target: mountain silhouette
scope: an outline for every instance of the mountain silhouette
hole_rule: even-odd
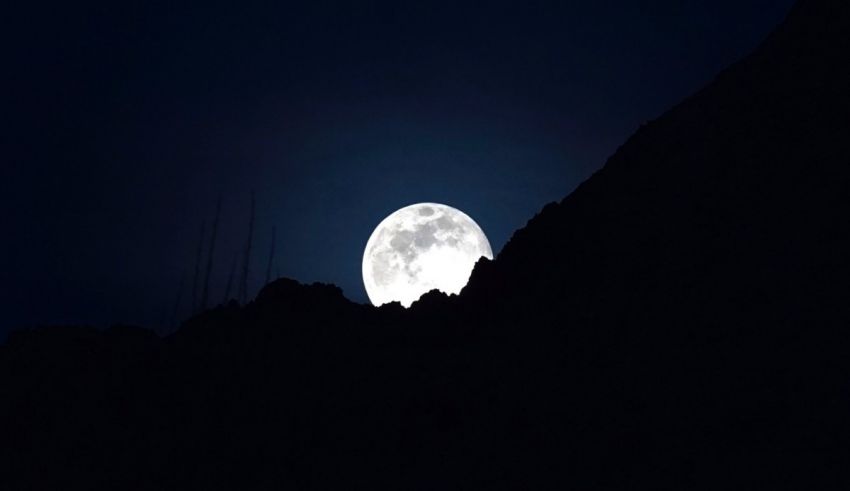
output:
[[[598,172],[560,202],[547,205],[513,236],[494,261],[481,259],[460,296],[427,293],[408,310],[394,303],[377,308],[351,303],[334,285],[302,285],[286,278],[270,283],[248,305],[226,304],[189,319],[175,334],[161,338],[142,328],[55,327],[14,332],[0,349],[0,489],[746,489],[848,489],[850,478],[850,122],[850,4],[837,0],[800,0],[783,24],[750,56],[721,73],[710,85],[637,131]]]

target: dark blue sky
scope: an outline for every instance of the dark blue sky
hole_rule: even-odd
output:
[[[374,226],[393,210],[417,201],[440,201],[465,211],[484,228],[496,252],[544,203],[562,198],[587,177],[639,126],[708,82],[721,69],[749,52],[785,16],[793,0],[637,1],[611,0],[592,2],[435,3],[237,2],[46,4],[9,10],[2,34],[5,85],[2,115],[2,242],[0,258],[3,273],[0,330],[39,323],[157,323],[174,304],[181,276],[191,273],[201,220],[212,218],[216,196],[222,194],[224,210],[216,256],[213,298],[219,301],[234,252],[245,242],[250,190],[257,194],[257,229],[252,282],[254,293],[262,281],[272,225],[277,227],[279,273],[306,282],[336,282],[353,301],[367,301],[360,277],[361,252]]]

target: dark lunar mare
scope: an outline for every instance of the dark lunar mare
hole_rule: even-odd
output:
[[[850,3],[837,0],[801,0],[787,19],[754,54],[720,74],[712,84],[640,130],[595,175],[561,202],[548,205],[516,234],[494,261],[481,261],[460,297],[428,294],[407,311],[394,304],[377,309],[348,302],[337,287],[275,280],[245,307],[231,304],[199,314],[166,339],[140,328],[44,328],[14,333],[0,349],[0,489],[583,489],[847,489],[850,484],[850,226]]]

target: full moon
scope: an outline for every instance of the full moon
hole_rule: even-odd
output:
[[[434,203],[420,203],[401,208],[384,219],[373,232],[366,245],[362,265],[363,280],[370,301],[377,306],[394,301],[400,302],[404,307],[408,307],[422,295],[436,288],[447,294],[458,294],[467,283],[476,262],[482,257],[493,258],[491,247],[483,231],[468,215],[450,206]]]

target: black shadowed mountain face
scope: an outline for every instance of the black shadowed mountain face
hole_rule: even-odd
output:
[[[395,304],[378,309],[348,302],[337,287],[280,280],[268,285],[251,304],[222,306],[188,320],[176,334],[161,339],[140,328],[47,328],[14,333],[0,350],[0,489],[707,489],[847,489],[850,484],[850,69],[850,4],[837,0],[801,0],[783,25],[752,55],[719,75],[714,83],[637,132],[600,171],[560,203],[548,205],[513,237],[495,261],[482,260],[460,297],[427,294],[408,311]]]

